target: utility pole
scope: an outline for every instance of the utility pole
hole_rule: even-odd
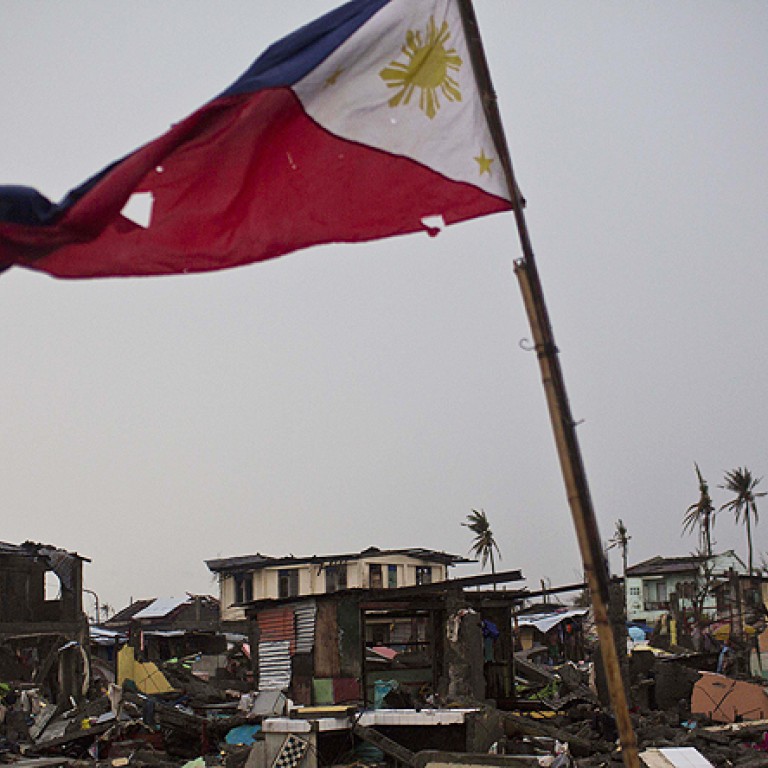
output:
[[[95,624],[99,624],[101,620],[100,605],[99,597],[95,591],[86,588],[82,588],[82,591],[93,596],[95,601],[95,609],[96,619]]]

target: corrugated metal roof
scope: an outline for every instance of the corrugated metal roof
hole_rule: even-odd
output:
[[[667,558],[659,556],[650,559],[629,567],[627,570],[627,576],[693,572],[697,571],[701,564],[706,561],[706,557],[700,556],[676,557]]]
[[[141,619],[160,618],[164,617],[181,606],[192,601],[188,596],[181,598],[157,598],[152,603],[135,614],[133,618],[138,620]]]
[[[135,614],[152,604],[154,602],[154,598],[150,599],[145,599],[134,601],[132,604],[113,615],[105,624],[108,626],[113,624],[117,624],[127,622],[135,616]]]
[[[8,542],[0,541],[0,554],[12,554],[31,557],[35,557],[42,556],[50,559],[51,553],[60,553],[80,560],[86,562],[91,562],[90,559],[80,555],[75,552],[70,552],[51,545],[27,541],[20,545],[16,545]]]
[[[532,626],[541,632],[545,633],[562,622],[570,618],[583,616],[588,613],[589,609],[585,608],[580,608],[546,614],[534,614],[518,617],[518,626],[522,627],[527,626]]]
[[[284,690],[290,686],[291,677],[290,641],[276,641],[272,642],[259,642],[259,690]]]
[[[218,558],[205,561],[210,571],[229,570],[235,570],[242,567],[258,567],[271,564],[276,558],[261,555],[259,552],[253,555],[237,556],[226,558]]]
[[[376,557],[385,557],[399,555],[412,557],[416,559],[450,565],[458,563],[466,563],[477,562],[461,556],[439,551],[421,548],[389,549],[382,550],[376,547],[370,547],[360,552],[329,555],[298,557],[293,556],[275,557],[266,556],[259,553],[253,555],[207,560],[206,564],[209,570],[216,572],[225,571],[234,571],[248,569],[253,570],[268,567],[273,567],[285,565],[326,564]]]
[[[124,633],[92,625],[89,628],[89,633],[91,642],[100,645],[112,646],[116,642],[122,642],[126,641],[127,637]]]

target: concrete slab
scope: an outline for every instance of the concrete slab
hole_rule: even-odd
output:
[[[699,751],[691,747],[676,747],[672,748],[651,748],[639,754],[641,761],[646,768],[714,768],[713,764],[706,759]]]

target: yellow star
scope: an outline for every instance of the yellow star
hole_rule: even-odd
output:
[[[486,157],[483,149],[479,156],[474,157],[474,160],[478,163],[479,169],[479,174],[482,175],[486,173],[491,176],[491,165],[495,159]]]
[[[336,84],[337,81],[345,69],[339,67],[336,71],[325,80],[324,86],[328,87]]]

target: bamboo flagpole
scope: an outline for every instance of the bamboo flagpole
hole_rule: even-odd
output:
[[[519,283],[535,346],[568,500],[576,532],[586,578],[589,587],[602,658],[626,768],[640,768],[637,743],[631,721],[612,628],[608,615],[609,593],[609,577],[575,428],[552,330],[523,210],[525,202],[517,186],[474,10],[471,0],[458,0],[475,76],[511,197],[523,257],[515,261],[514,268]]]

